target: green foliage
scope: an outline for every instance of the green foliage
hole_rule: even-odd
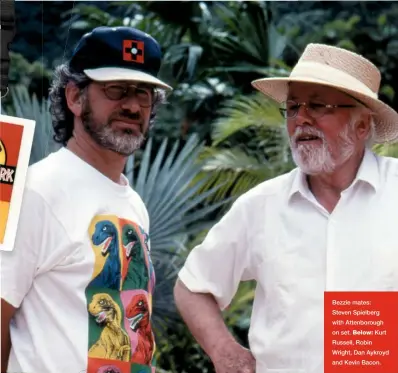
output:
[[[276,103],[266,99],[261,93],[256,93],[252,95],[243,95],[235,97],[233,99],[226,101],[219,111],[220,117],[214,122],[214,126],[212,134],[213,141],[213,145],[217,146],[221,143],[226,141],[233,135],[250,127],[265,128],[279,131],[284,128],[284,122]]]
[[[377,154],[381,156],[391,157],[396,158],[398,158],[398,143],[394,143],[390,144],[377,144],[373,147],[373,151]]]
[[[38,100],[40,100],[45,96],[47,96],[47,88],[52,75],[39,60],[31,63],[21,54],[10,51],[10,57],[9,82],[9,87],[21,86],[27,89],[27,93],[31,95],[35,95]],[[7,95],[2,101],[2,106],[7,110],[12,110],[13,103],[11,95]]]
[[[12,55],[11,76],[12,85],[25,84],[28,90],[16,86],[2,104],[7,112],[34,119],[38,122],[31,162],[39,160],[51,149],[57,149],[49,138],[51,127],[47,103],[41,96],[46,96],[49,74],[46,69],[61,61],[71,50],[78,37],[95,26],[131,25],[149,33],[160,41],[164,54],[160,77],[174,86],[174,91],[158,114],[157,122],[145,149],[129,159],[126,173],[146,204],[151,218],[151,243],[157,279],[154,307],[159,372],[202,373],[214,371],[211,363],[176,314],[171,292],[177,273],[191,249],[201,242],[208,230],[228,205],[227,197],[235,198],[263,181],[289,171],[293,167],[285,125],[276,105],[254,92],[250,82],[258,77],[287,76],[308,42],[321,42],[343,47],[360,53],[374,61],[382,73],[381,99],[398,108],[398,86],[395,78],[398,74],[398,29],[397,25],[398,5],[392,2],[329,2],[326,8],[323,2],[264,2],[230,1],[172,2],[148,1],[142,2],[116,1],[69,4],[46,2],[47,13],[39,2],[30,4],[19,29],[20,35]],[[240,342],[246,346],[255,283],[242,283],[231,305],[223,314],[229,328]],[[373,148],[378,154],[398,157],[398,145],[377,145]],[[39,18],[44,19],[45,33],[36,25]],[[55,11],[62,12],[73,7],[73,12],[54,15]],[[38,45],[40,39],[40,47],[27,49],[27,45]],[[65,22],[59,27],[60,17]],[[31,23],[27,14],[34,17]]]
[[[75,5],[71,1],[44,1],[40,2],[30,1],[15,1],[16,21],[16,33],[15,38],[11,45],[11,49],[14,53],[23,55],[26,60],[30,62],[39,61],[46,67],[52,67],[51,63],[61,57],[62,59],[68,37],[68,29],[61,29],[60,24],[62,20],[63,13]]]
[[[68,17],[66,22],[64,23],[64,27],[68,26],[70,21],[69,17],[73,17],[70,29],[75,30],[81,30],[84,32],[86,32],[93,28],[103,26],[115,27],[118,26],[123,26],[123,20],[100,8],[95,4],[86,5],[86,3],[82,3],[63,14],[66,17]]]
[[[204,189],[221,183],[223,187],[212,197],[216,200],[230,196],[237,197],[265,180],[279,175],[290,170],[293,166],[290,155],[290,149],[286,130],[283,119],[279,112],[278,107],[274,102],[265,99],[262,94],[256,93],[249,96],[240,96],[225,102],[219,112],[220,116],[214,124],[212,146],[205,148],[201,156],[205,162],[199,177],[203,175],[210,176],[209,181],[205,184]]]
[[[387,103],[396,107],[398,103],[398,96],[394,93],[398,91],[398,86],[395,77],[398,72],[398,41],[398,27],[396,21],[398,14],[398,4],[391,2],[338,2],[325,9],[321,3],[314,3],[313,9],[302,12],[286,12],[281,19],[278,26],[289,35],[294,46],[296,54],[294,58],[289,58],[289,64],[293,64],[308,43],[324,43],[345,48],[360,54],[369,59],[380,69],[382,76],[382,82],[380,90],[380,97]],[[305,6],[301,4],[296,7]]]
[[[23,55],[18,53],[10,52],[10,66],[9,77],[10,85],[21,85],[29,88],[30,91],[36,91],[38,87],[39,80],[44,79],[51,80],[51,71],[46,68],[42,62],[38,60],[32,63],[29,62]],[[40,93],[45,94],[45,91]],[[35,86],[31,87],[33,83]]]
[[[270,14],[271,6],[264,2],[256,3],[242,3],[232,6],[229,4],[220,5],[215,11],[222,22],[219,27],[214,29],[211,33],[211,37],[210,42],[216,58],[220,61],[219,66],[215,66],[216,69],[212,68],[209,70],[227,73],[234,79],[233,73],[244,73],[252,75],[254,73],[261,75],[270,75],[271,68],[280,69],[279,73],[286,76],[287,72],[282,70],[287,68],[280,59],[281,56],[288,43],[286,36],[278,32],[273,22]],[[240,57],[238,60],[236,56]]]

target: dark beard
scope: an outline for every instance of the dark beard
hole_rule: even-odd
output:
[[[81,116],[83,126],[85,130],[96,143],[102,147],[115,152],[124,156],[128,156],[134,153],[138,149],[140,148],[145,140],[145,137],[142,132],[138,135],[134,134],[132,130],[125,129],[125,130],[117,132],[113,130],[111,125],[112,119],[111,117],[106,124],[99,124],[93,120],[91,106],[87,100],[84,104],[83,112]],[[121,112],[118,116],[122,118],[124,117],[135,120],[139,119],[139,115],[128,112]]]

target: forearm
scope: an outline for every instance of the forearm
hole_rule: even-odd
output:
[[[210,358],[214,360],[220,352],[221,345],[224,351],[231,345],[231,349],[238,344],[226,326],[219,308],[213,296],[209,294],[195,293],[190,292],[180,280],[178,280],[174,289],[174,293],[176,305],[181,315],[190,331],[196,340]]]
[[[16,309],[12,305],[8,303],[3,299],[1,299],[1,373],[6,373],[8,365],[9,357],[11,349],[10,324],[12,318],[16,311]]]
[[[11,348],[11,342],[9,330],[9,325],[3,325],[3,321],[2,320],[1,331],[1,373],[6,373],[8,364],[9,356]]]

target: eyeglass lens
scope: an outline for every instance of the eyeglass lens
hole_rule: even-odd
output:
[[[289,99],[288,101],[282,103],[279,109],[281,114],[286,118],[290,118],[296,116],[299,110],[300,106],[304,106],[308,114],[313,117],[319,117],[324,115],[328,109],[327,105],[322,103],[311,103],[313,102],[305,103],[298,103]]]
[[[105,93],[108,98],[112,100],[119,100],[123,99],[127,97],[135,97],[141,106],[146,107],[151,106],[153,99],[153,95],[149,88],[145,88],[137,87],[133,85],[112,84],[110,85],[105,85],[104,87]]]

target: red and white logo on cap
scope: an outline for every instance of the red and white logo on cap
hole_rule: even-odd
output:
[[[139,63],[144,63],[144,42],[142,41],[130,40],[124,40],[123,43],[123,60],[125,61],[129,61]]]

